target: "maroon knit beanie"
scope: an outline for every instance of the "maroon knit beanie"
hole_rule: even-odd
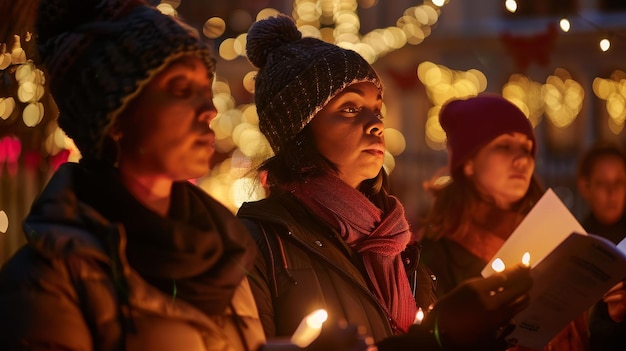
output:
[[[439,122],[447,136],[447,143],[450,172],[452,174],[485,145],[500,135],[515,132],[525,134],[533,143],[532,150],[533,156],[536,155],[536,141],[532,124],[519,108],[501,96],[493,94],[484,94],[464,100],[454,100],[445,104],[440,111]]]

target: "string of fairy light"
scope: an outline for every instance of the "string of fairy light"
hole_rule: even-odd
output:
[[[406,45],[419,45],[430,35],[432,27],[436,24],[447,1],[427,1],[420,5],[406,8],[393,26],[377,29],[363,35],[359,34],[360,20],[357,11],[358,6],[373,6],[377,1],[329,0],[296,0],[291,14],[304,36],[311,36],[357,51],[371,63],[383,56]],[[235,210],[243,201],[250,201],[264,196],[262,189],[247,171],[256,163],[271,155],[271,148],[258,129],[258,118],[254,104],[238,105],[231,94],[229,83],[218,78],[214,86],[216,106],[220,112],[212,125],[217,137],[216,148],[221,152],[232,152],[231,157],[218,165],[198,185]],[[502,95],[520,107],[536,127],[545,116],[556,127],[565,128],[571,125],[581,110],[585,94],[582,85],[574,80],[565,68],[558,68],[541,83],[521,74],[513,74],[503,86]],[[416,74],[425,87],[428,99],[432,104],[425,123],[425,142],[433,150],[445,149],[445,134],[438,123],[438,114],[442,105],[450,99],[474,96],[486,90],[488,82],[484,73],[477,69],[461,71],[428,61],[419,65]],[[595,78],[594,83],[594,94],[607,102],[607,109],[612,117],[609,122],[612,131],[618,135],[624,126],[626,90],[620,88],[626,84],[624,71],[615,71],[610,78]],[[385,136],[388,151],[385,160],[385,166],[389,172],[394,168],[394,157],[402,153],[406,145],[403,134],[397,130],[386,127]],[[218,51],[223,60],[232,60],[245,55],[246,32],[223,40]],[[202,32],[209,38],[216,39],[223,35],[227,22],[217,16],[205,21]],[[243,74],[242,83],[249,92],[253,94],[255,69]],[[256,20],[275,15],[278,11],[267,7],[256,14]],[[164,4],[168,12],[175,11],[175,6]]]
[[[14,77],[18,85],[16,92],[18,101],[25,104],[22,115],[22,120],[25,125],[29,127],[33,127],[39,124],[43,118],[44,112],[44,108],[40,100],[43,96],[44,92],[44,85],[45,80],[43,72],[34,65],[31,60],[27,60],[26,53],[21,44],[21,39],[18,35],[14,35],[12,48],[8,52],[6,43],[0,43],[0,71],[9,70],[14,73]],[[0,119],[6,121],[11,117],[16,105],[16,99],[12,96],[0,97]]]
[[[557,68],[553,76],[548,77],[544,86],[521,75],[513,75],[503,89],[503,95],[523,109],[534,125],[539,123],[541,116],[545,114],[556,127],[565,128],[573,122],[580,111],[584,94],[584,90],[580,84],[573,80],[570,74],[565,69]],[[626,73],[619,69],[613,71],[608,78],[594,77],[592,89],[596,97],[604,101],[608,116],[608,128],[616,135],[623,131],[626,118]],[[626,39],[622,34],[606,29],[581,15],[577,15],[559,17],[559,27],[563,33],[567,33],[574,28],[572,21],[583,22],[585,26],[590,26],[596,31],[603,33],[598,45],[601,51],[606,52],[612,47],[611,38]],[[516,0],[505,0],[504,5],[507,11],[513,13],[517,12],[518,5]],[[525,95],[525,99],[518,98]]]
[[[559,28],[565,33],[569,32],[572,28],[572,24],[571,17],[575,17],[583,22],[587,25],[593,27],[594,29],[605,33],[603,37],[598,41],[598,45],[600,49],[604,52],[608,51],[611,46],[611,39],[615,37],[624,37],[618,33],[608,30],[604,29],[599,25],[579,14],[571,16],[564,16],[559,19]],[[514,13],[518,10],[518,4],[516,0],[505,0],[504,5],[507,11]]]
[[[406,8],[397,19],[394,25],[383,28],[378,28],[364,34],[360,33],[360,19],[357,11],[359,7],[374,6],[378,1],[334,0],[296,0],[291,14],[303,36],[317,38],[357,52],[363,56],[368,62],[373,63],[384,55],[408,45],[419,45],[431,34],[432,27],[437,23],[442,9],[449,1],[439,0],[426,1],[422,4]],[[258,129],[258,118],[254,104],[237,105],[230,93],[230,85],[218,79],[214,87],[214,99],[219,112],[211,125],[216,134],[216,149],[221,152],[233,151],[231,157],[214,168],[209,176],[202,180],[199,185],[216,197],[222,199],[233,208],[239,207],[243,201],[259,198],[264,196],[255,179],[245,172],[251,167],[272,155],[271,148]],[[392,171],[395,165],[394,157],[402,153],[407,145],[402,132],[392,128],[385,128],[386,145],[385,166],[388,172]],[[228,61],[245,56],[246,37],[247,33],[242,33],[233,38],[227,38],[220,42],[218,51],[221,58]],[[218,17],[211,17],[203,24],[203,35],[215,40],[224,34],[227,22]],[[243,85],[250,93],[254,93],[254,78],[257,70],[251,70],[243,76]],[[257,12],[256,20],[275,15],[279,12],[270,7]],[[170,13],[176,9],[168,3],[166,10]],[[385,105],[382,113],[386,113]]]

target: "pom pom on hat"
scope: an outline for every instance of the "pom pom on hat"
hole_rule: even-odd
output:
[[[254,66],[261,68],[265,67],[267,56],[284,46],[302,39],[302,35],[291,18],[284,15],[280,15],[271,20],[269,20],[263,25],[256,26],[254,30],[251,29],[247,36],[247,40],[246,53],[249,60]]]
[[[451,175],[484,146],[502,134],[517,132],[525,135],[533,142],[532,153],[536,155],[536,139],[532,124],[519,108],[501,96],[493,94],[483,94],[464,100],[454,100],[445,104],[440,111],[439,122],[447,136],[447,145],[450,171]]]
[[[382,91],[382,85],[377,74],[367,61],[354,51],[341,48],[335,45],[310,37],[303,38],[292,19],[284,14],[255,22],[248,32],[246,50],[249,61],[259,68],[255,82],[255,101],[259,118],[259,128],[268,140],[274,152],[279,153],[312,119],[331,99],[349,85],[361,82],[372,82]]]
[[[40,0],[36,25],[38,49],[49,78],[51,92],[59,109],[58,123],[68,136],[73,139],[84,158],[100,159],[104,141],[109,130],[121,113],[151,79],[171,62],[183,56],[193,55],[203,59],[210,73],[214,71],[214,62],[209,47],[200,40],[196,30],[176,19],[162,13],[142,0]]]

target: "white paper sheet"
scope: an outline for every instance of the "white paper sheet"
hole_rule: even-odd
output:
[[[530,305],[513,318],[517,326],[507,338],[507,341],[535,349],[541,349],[565,326],[602,298],[605,293],[618,282],[626,277],[626,255],[617,249],[615,244],[604,238],[591,234],[572,233],[546,257],[530,271],[534,283],[530,292]]]
[[[491,265],[496,258],[500,258],[504,263],[506,267],[512,267],[521,264],[524,253],[530,252],[530,266],[534,267],[568,236],[573,232],[582,233],[587,233],[569,210],[552,190],[548,189],[487,265],[480,273],[486,278],[495,272]]]
[[[580,224],[552,190],[548,189],[543,196],[516,229],[494,257],[483,270],[482,274],[486,277],[494,273],[491,263],[497,258],[501,259],[508,268],[519,265],[525,252],[530,252],[531,276],[534,280],[530,293],[530,305],[514,317],[515,329],[506,339],[511,343],[537,349],[541,349],[568,323],[601,299],[602,295],[626,276],[626,251],[618,249],[615,244],[606,239],[596,235],[586,233]],[[626,246],[626,240],[619,245]]]

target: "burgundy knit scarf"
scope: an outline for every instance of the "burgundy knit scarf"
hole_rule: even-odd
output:
[[[415,319],[417,309],[400,255],[409,241],[411,235],[402,204],[395,197],[388,195],[391,206],[386,214],[377,207],[363,194],[335,176],[328,174],[305,181],[290,184],[285,187],[309,209],[339,232],[344,241],[354,250],[361,255],[369,280],[370,289],[386,309],[396,333],[406,332]]]

